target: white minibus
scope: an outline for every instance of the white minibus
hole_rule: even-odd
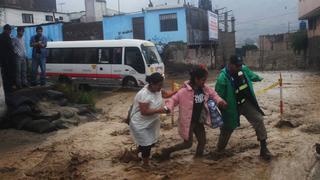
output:
[[[164,65],[155,45],[151,42],[142,40],[124,39],[122,40],[110,40],[88,41],[64,41],[48,42],[47,48],[48,50],[48,54],[46,68],[46,75],[50,77],[68,78],[75,80],[81,84],[91,85],[116,86],[120,85],[125,86],[142,86],[146,84],[145,77],[155,72],[158,72],[164,75]]]

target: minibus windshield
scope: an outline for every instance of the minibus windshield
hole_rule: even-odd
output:
[[[146,46],[142,45],[142,51],[144,56],[146,60],[146,62],[148,65],[153,64],[157,64],[162,62],[161,58],[155,46]]]

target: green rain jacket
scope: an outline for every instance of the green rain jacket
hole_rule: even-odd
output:
[[[224,128],[232,130],[240,126],[240,115],[238,111],[238,107],[236,101],[235,89],[234,88],[231,81],[231,78],[225,67],[224,70],[223,68],[218,76],[217,81],[215,87],[216,92],[218,93],[220,97],[224,99],[227,103],[228,104],[227,109],[223,110],[223,108],[221,111],[224,123]],[[260,80],[264,79],[260,77],[251,71],[248,67],[243,65],[241,70],[245,76],[247,80],[250,90],[252,97],[250,98],[252,102],[259,112],[263,115],[265,115],[259,106],[255,96],[252,82],[262,81]]]

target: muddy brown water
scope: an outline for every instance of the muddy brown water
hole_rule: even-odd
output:
[[[142,169],[139,162],[121,163],[117,159],[125,149],[134,148],[134,144],[129,134],[127,125],[121,122],[124,118],[136,92],[123,90],[100,95],[97,100],[97,107],[103,109],[103,113],[94,121],[82,124],[77,127],[44,135],[40,135],[23,131],[5,130],[0,130],[0,179],[143,179],[219,179],[223,180],[236,179],[244,180],[253,179],[291,180],[310,179],[320,179],[319,172],[320,165],[314,154],[314,144],[320,141],[320,95],[320,74],[309,72],[283,72],[284,88],[284,120],[301,124],[297,128],[288,127],[276,128],[275,126],[280,119],[279,114],[279,87],[257,97],[261,106],[266,113],[265,122],[268,133],[268,141],[270,150],[274,156],[272,162],[265,162],[259,158],[259,144],[256,139],[255,132],[244,118],[241,119],[241,127],[235,130],[226,149],[234,155],[215,161],[206,158],[194,159],[195,145],[190,149],[174,153],[169,161],[159,162],[152,160],[152,166],[150,170]],[[171,123],[171,116],[163,116],[161,134],[159,142],[152,152],[159,152],[161,148],[181,142],[176,125]],[[256,91],[277,82],[280,72],[257,72],[265,79],[261,82],[254,84]],[[206,128],[207,136],[206,154],[213,150],[216,146],[219,130]],[[209,84],[213,86],[216,72],[209,77]],[[174,78],[168,76],[166,88],[169,88],[171,82]],[[183,77],[174,80],[181,83],[189,77]],[[178,115],[176,111],[174,118],[176,121]]]

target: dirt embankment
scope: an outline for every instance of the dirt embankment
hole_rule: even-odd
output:
[[[318,179],[317,169],[319,165],[314,156],[314,150],[313,146],[316,142],[320,142],[320,121],[319,117],[320,97],[320,74],[314,73],[292,72],[283,72],[284,80],[284,97],[285,107],[284,123],[279,125],[279,89],[273,89],[258,97],[259,102],[266,114],[265,121],[268,133],[270,150],[274,156],[272,162],[265,162],[259,158],[259,144],[256,139],[255,132],[244,118],[241,119],[241,127],[235,131],[227,147],[231,155],[217,161],[210,160],[206,158],[194,159],[195,143],[192,149],[174,153],[169,161],[162,162],[152,161],[153,168],[146,170],[141,168],[139,162],[133,161],[126,163],[120,162],[118,157],[122,155],[125,148],[129,149],[135,147],[128,131],[128,126],[121,122],[124,118],[136,92],[129,91],[118,91],[111,94],[101,95],[98,100],[97,107],[102,108],[104,112],[96,121],[85,123],[73,128],[44,135],[39,135],[22,131],[10,130],[0,131],[1,146],[0,151],[0,179],[142,179],[266,179]],[[171,124],[171,116],[163,116],[160,141],[154,149],[152,153],[159,152],[161,148],[181,142],[176,126]],[[259,74],[265,78],[263,82],[255,84],[255,89],[258,90],[271,84],[278,79],[279,72],[263,72]],[[215,148],[219,133],[219,129],[206,129],[207,137],[206,154]],[[178,79],[179,83],[188,77]],[[177,120],[177,113],[173,119]],[[170,77],[167,82],[171,82]],[[215,78],[211,77],[210,81]]]

